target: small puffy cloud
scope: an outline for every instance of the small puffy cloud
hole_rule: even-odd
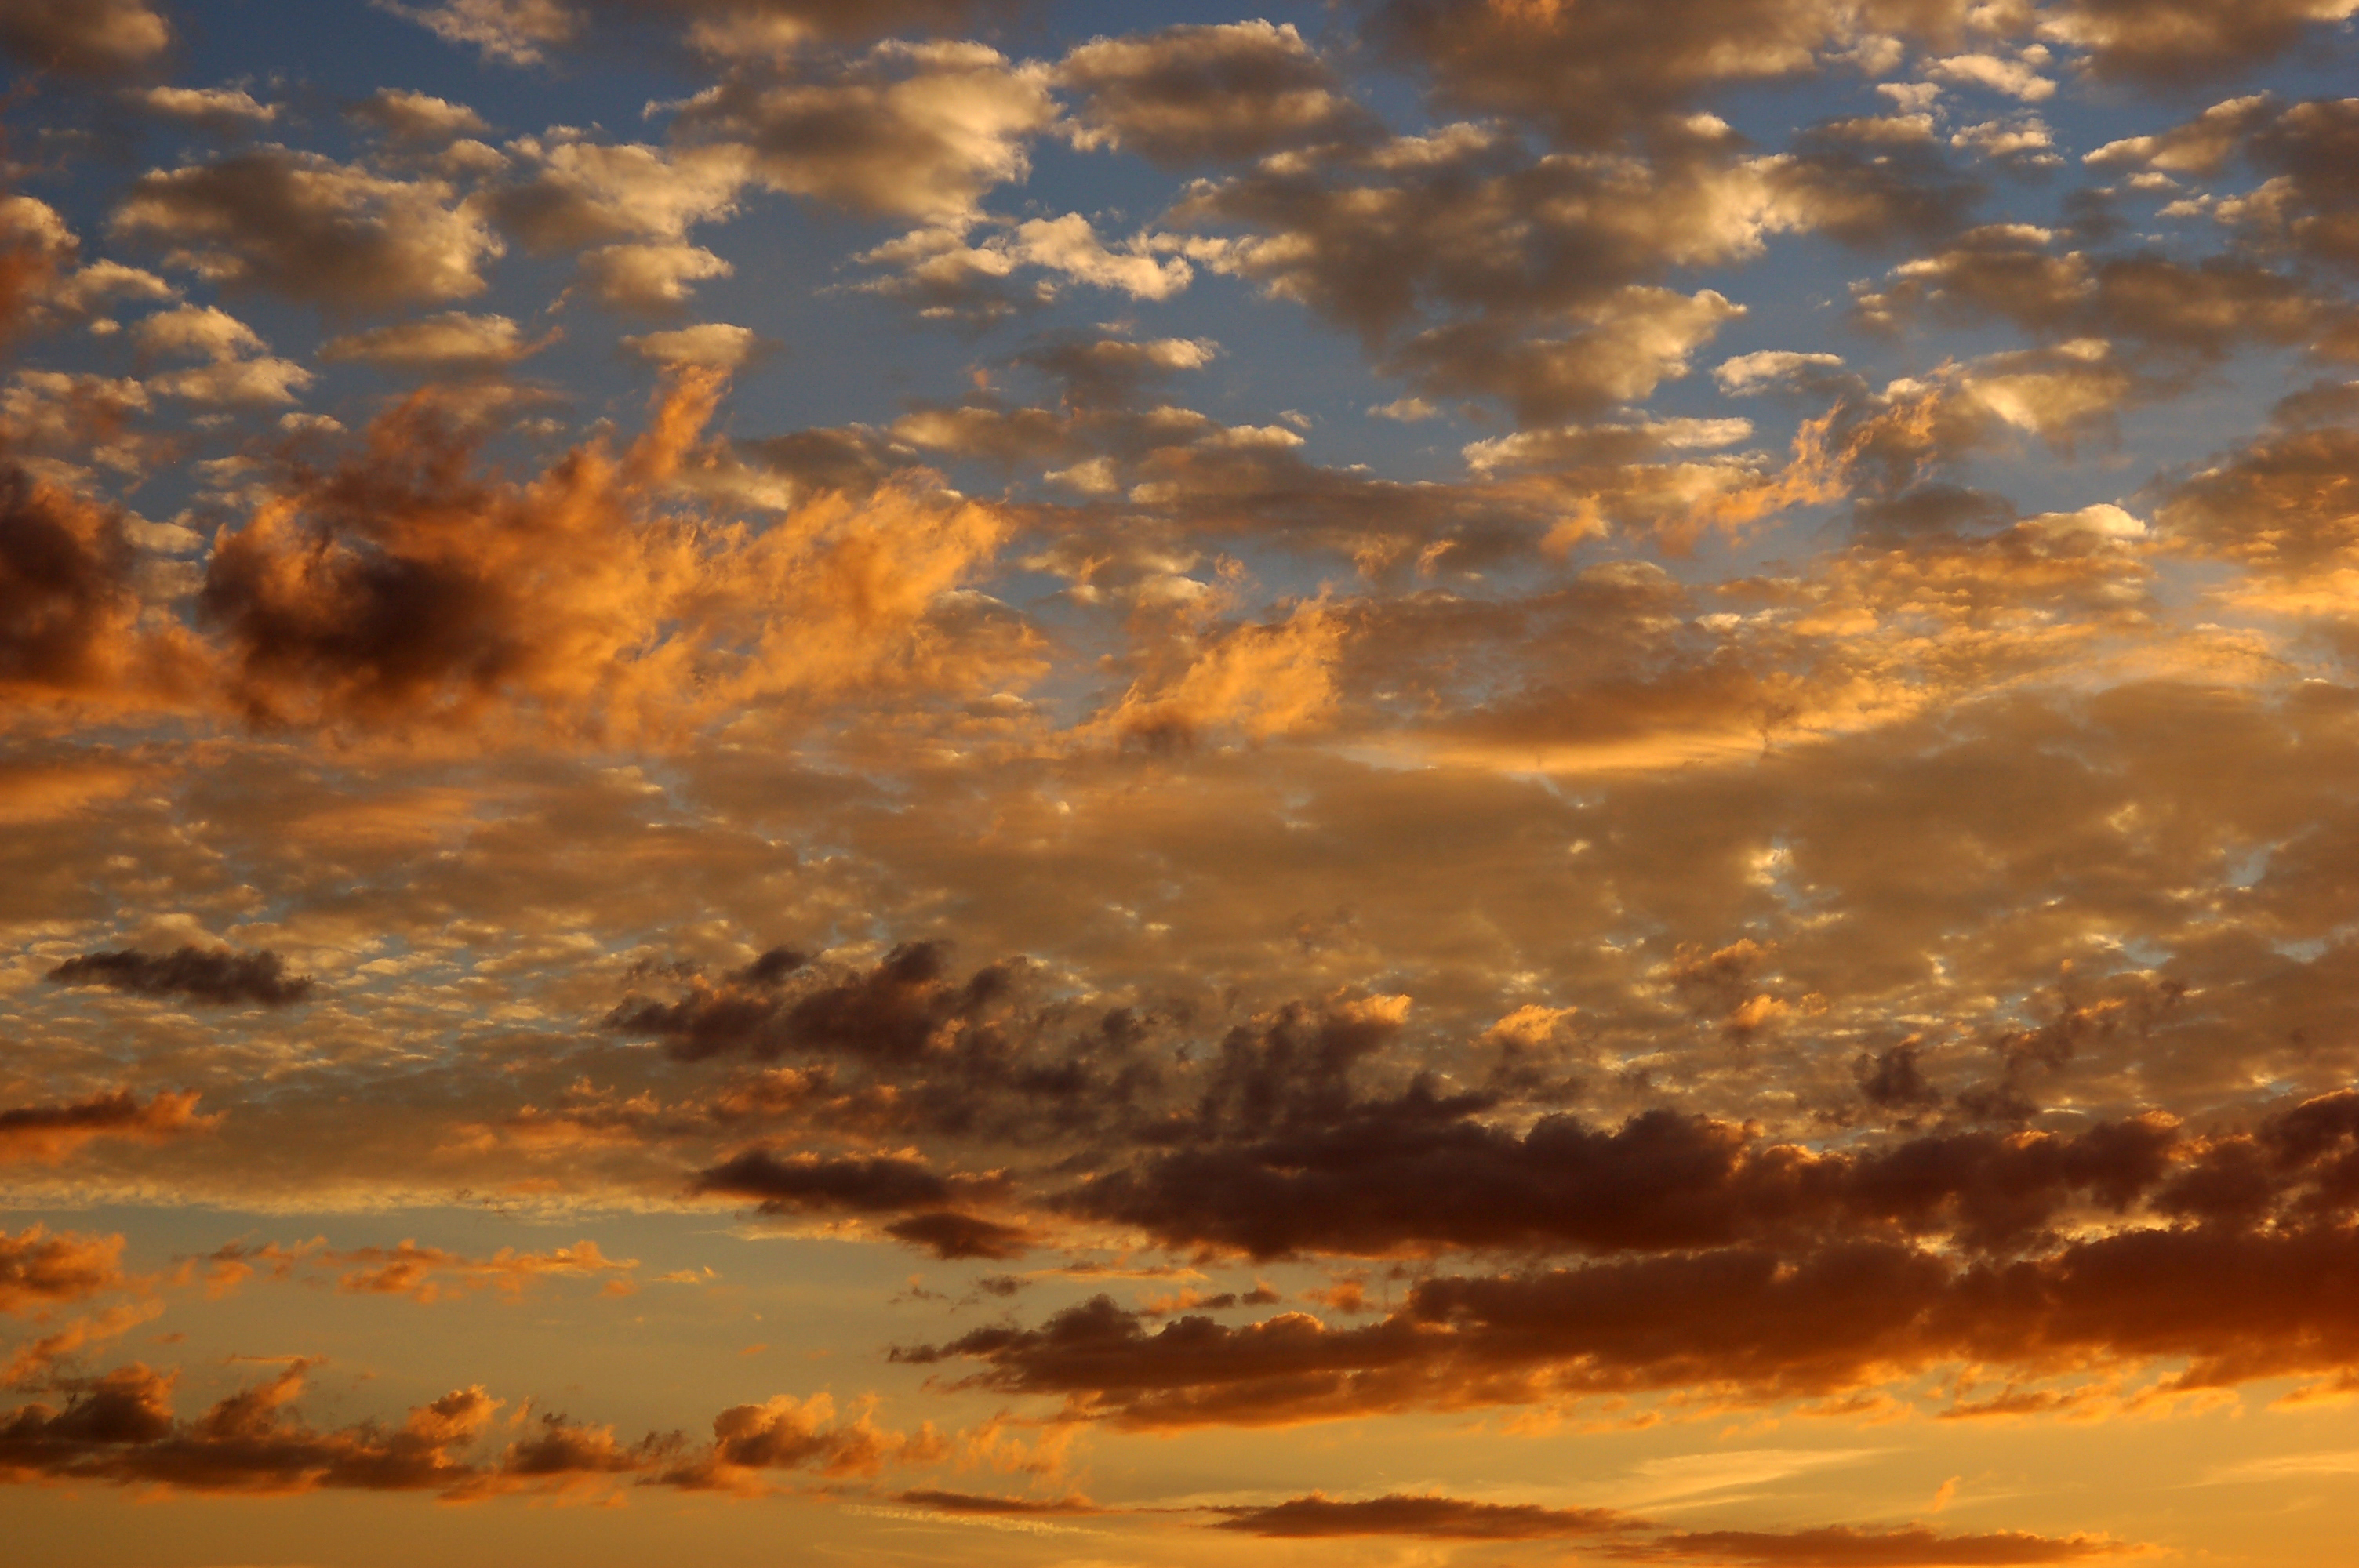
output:
[[[2064,160],[2054,150],[2054,137],[2049,125],[2036,114],[2026,114],[2006,121],[1994,120],[1962,127],[1950,136],[1951,146],[1971,151],[1986,158],[2024,167],[2056,167]]]
[[[1824,352],[1804,352],[1789,351],[1761,351],[1730,358],[1713,371],[1714,379],[1723,393],[1733,396],[1753,395],[1777,386],[1790,384],[1814,372],[1832,372],[1840,369],[1844,362],[1841,355]]]
[[[2099,147],[2084,156],[2084,163],[2102,168],[2140,168],[2175,173],[2214,174],[2234,155],[2246,135],[2270,116],[2276,106],[2271,97],[2266,93],[2243,96],[2215,104],[2195,119],[2161,133],[2118,139]]]
[[[394,140],[413,143],[447,142],[460,137],[483,135],[490,127],[473,108],[419,92],[386,87],[351,106],[346,112],[349,118],[372,127]]]
[[[89,75],[111,74],[134,70],[153,61],[168,48],[174,37],[169,23],[146,0],[0,0],[0,46],[34,69]]]
[[[1032,266],[1070,281],[1149,299],[1166,298],[1183,290],[1192,281],[1193,270],[1183,257],[1159,254],[1148,236],[1136,236],[1117,248],[1106,244],[1085,216],[1069,214],[1054,219],[1032,219],[976,236],[965,222],[915,230],[863,253],[860,261],[891,269],[888,275],[860,286],[865,291],[914,300],[925,316],[989,319],[1011,313],[1024,297],[1006,287],[1022,267]],[[1054,279],[1039,279],[1029,293],[1034,301],[1052,297],[1058,287]]]
[[[674,312],[690,300],[695,282],[734,275],[733,265],[709,249],[685,243],[610,244],[584,253],[579,265],[584,281],[599,302],[617,309],[653,314]]]
[[[385,177],[311,153],[270,146],[208,163],[151,172],[135,181],[113,215],[114,232],[166,245],[168,258],[216,281],[258,287],[337,308],[464,297],[485,287],[478,267],[503,249],[478,211],[440,178],[407,180]]]
[[[404,367],[451,366],[486,368],[508,363],[533,352],[548,341],[531,342],[523,339],[516,322],[507,317],[451,311],[330,339],[318,351],[321,361],[353,362]]]
[[[694,366],[725,370],[740,367],[762,350],[762,340],[749,328],[721,323],[701,323],[692,326],[625,338],[621,341],[630,351],[651,363],[665,366]]]
[[[186,305],[143,319],[131,334],[141,349],[150,352],[196,355],[214,359],[229,359],[247,351],[261,351],[266,345],[248,325],[217,308]]]
[[[2098,503],[2070,513],[2047,513],[2027,519],[2023,524],[2059,537],[2077,535],[2098,541],[2115,542],[2144,538],[2148,531],[2146,524],[2116,504]]]
[[[1057,83],[1079,94],[1074,139],[1083,148],[1121,148],[1159,162],[1241,161],[1283,148],[1361,135],[1373,129],[1373,119],[1337,90],[1332,76],[1292,26],[1256,20],[1212,26],[1180,26],[1150,34],[1096,38],[1073,49],[1057,68]]]
[[[193,403],[218,406],[288,405],[314,379],[311,372],[291,360],[266,356],[250,359],[223,360],[167,373],[153,380],[157,391]]]
[[[2053,96],[2057,87],[2053,80],[2040,75],[2035,59],[2007,59],[1985,53],[1973,53],[1935,59],[1927,66],[1928,73],[1949,85],[1974,87],[2035,103]]]
[[[969,217],[985,191],[1028,173],[1027,143],[1058,117],[1045,67],[1016,64],[979,43],[881,44],[859,59],[818,80],[768,78],[750,72],[735,75],[681,104],[676,125],[681,135],[751,151],[756,177],[771,189],[862,211],[942,221]]]
[[[128,94],[130,100],[154,116],[210,129],[232,131],[249,130],[276,122],[281,112],[280,105],[261,103],[245,90],[226,88],[203,89],[156,86]]]
[[[749,158],[743,147],[714,146],[667,149],[646,145],[601,143],[574,132],[554,132],[546,137],[520,137],[509,149],[531,167],[528,173],[492,192],[488,203],[494,215],[531,251],[548,253],[614,240],[679,240],[691,225],[732,214],[749,175]]]
[[[241,320],[216,308],[186,305],[143,319],[132,334],[143,351],[201,358],[209,362],[154,378],[153,389],[192,402],[215,405],[287,404],[313,379],[311,373],[292,361],[268,356],[264,341]]]
[[[1177,257],[1159,259],[1135,247],[1120,253],[1106,248],[1087,219],[1073,213],[1059,219],[1026,221],[1016,228],[1008,249],[1017,258],[1089,285],[1126,294],[1135,298],[1163,299],[1186,288],[1192,272],[1185,261]]]
[[[1506,403],[1524,424],[1543,424],[1648,396],[1660,382],[1687,374],[1690,355],[1743,309],[1709,288],[1690,297],[1667,289],[1634,287],[1575,315],[1573,331],[1547,338],[1510,330],[1505,322],[1462,322],[1434,328],[1412,339],[1391,357],[1386,368],[1438,395],[1490,396]]]

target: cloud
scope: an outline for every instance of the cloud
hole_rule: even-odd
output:
[[[2204,111],[2199,117],[2162,133],[2128,137],[2107,143],[2084,156],[2084,163],[2099,168],[2136,167],[2176,173],[2210,174],[2217,172],[2237,150],[2249,131],[2267,120],[2276,104],[2270,94],[2261,93],[2223,101]]]
[[[1006,1393],[1062,1395],[1096,1418],[1139,1429],[1269,1424],[1677,1389],[1704,1389],[1745,1403],[1835,1394],[1966,1362],[2016,1379],[2188,1361],[2166,1387],[2185,1391],[2338,1368],[2353,1353],[2347,1331],[2317,1304],[2316,1289],[2359,1268],[2349,1234],[2331,1227],[2280,1233],[2151,1227],[2081,1239],[2020,1260],[1969,1264],[1892,1243],[1840,1241],[1791,1255],[1745,1247],[1612,1261],[1529,1274],[1425,1278],[1392,1314],[1361,1327],[1336,1329],[1299,1312],[1234,1328],[1191,1314],[1148,1331],[1106,1296],[1057,1314],[1038,1329],[982,1328],[943,1346],[897,1349],[896,1358],[921,1366],[963,1357],[984,1363],[973,1383]]]
[[[169,22],[145,0],[11,0],[0,9],[0,45],[29,67],[82,75],[106,75],[136,70],[154,61],[170,47],[174,35]]]
[[[1535,1506],[1484,1503],[1440,1496],[1392,1494],[1358,1500],[1332,1499],[1316,1493],[1272,1506],[1234,1510],[1214,1528],[1276,1539],[1318,1539],[1363,1536],[1394,1536],[1451,1541],[1539,1541],[1592,1535],[1627,1528],[1633,1521],[1609,1509],[1560,1509]]]
[[[2176,1129],[2165,1119],[2134,1120],[2094,1128],[2072,1140],[2051,1134],[1943,1133],[1853,1154],[1756,1142],[1737,1126],[1658,1110],[1640,1114],[1609,1134],[1563,1114],[1543,1118],[1520,1138],[1472,1119],[1480,1097],[1448,1101],[1415,1087],[1398,1100],[1366,1103],[1324,1122],[1296,1126],[1261,1142],[1181,1150],[1096,1179],[1061,1200],[1076,1212],[1141,1227],[1167,1246],[1228,1247],[1262,1259],[1305,1251],[1365,1256],[1432,1249],[1569,1248],[1586,1251],[1679,1250],[1813,1232],[1828,1235],[1942,1234],[1973,1249],[2012,1248],[2036,1238],[2079,1203],[2119,1210],[2157,1191],[2179,1151]]]
[[[981,1034],[984,1048],[990,1049],[989,1011],[1009,989],[1013,977],[1000,967],[985,967],[962,984],[951,979],[943,943],[915,943],[897,946],[865,971],[811,975],[811,983],[790,990],[779,983],[801,964],[778,974],[730,977],[718,988],[700,986],[673,1004],[635,1000],[610,1013],[607,1025],[625,1034],[659,1038],[672,1056],[691,1061],[737,1052],[769,1060],[791,1051],[907,1063]]]
[[[691,225],[732,215],[752,168],[746,149],[728,145],[666,149],[640,144],[610,144],[591,140],[586,133],[558,129],[542,137],[522,137],[510,149],[532,166],[529,174],[495,189],[488,197],[489,211],[532,252],[548,253],[617,240],[679,241]]]
[[[744,365],[762,351],[766,343],[750,329],[722,323],[701,323],[690,327],[624,338],[623,346],[647,362],[664,366],[694,366],[727,370]]]
[[[274,123],[280,114],[280,105],[262,103],[243,89],[218,88],[205,89],[157,86],[129,93],[130,100],[157,117],[219,132],[239,133]]]
[[[78,987],[97,986],[148,997],[174,997],[210,1005],[257,1004],[279,1008],[307,1000],[317,983],[310,978],[288,975],[283,956],[266,949],[249,952],[184,946],[168,953],[156,954],[136,949],[103,950],[74,957],[50,969],[45,978],[56,984]]]
[[[1386,362],[1386,369],[1442,396],[1488,395],[1506,403],[1523,424],[1545,424],[1648,397],[1661,382],[1687,374],[1691,354],[1744,309],[1710,288],[1690,297],[1672,290],[1631,287],[1575,314],[1578,330],[1561,337],[1526,337],[1505,321],[1456,324],[1430,329],[1406,341]]]
[[[1089,1516],[1104,1512],[1079,1496],[1051,1500],[982,1495],[930,1489],[917,1489],[897,1494],[896,1501],[943,1513],[1021,1518]]]
[[[1930,196],[1864,159],[1821,152],[1753,157],[1724,130],[1680,136],[1655,156],[1535,157],[1495,127],[1460,124],[1312,159],[1269,158],[1250,172],[1194,182],[1166,219],[1190,237],[1168,242],[1204,267],[1251,280],[1359,336],[1380,373],[1407,377],[1422,394],[1497,397],[1530,423],[1647,396],[1660,381],[1684,374],[1690,354],[1743,309],[1716,290],[1674,291],[1659,280],[1677,268],[1735,262],[1757,254],[1773,232],[1823,228],[1859,243],[1952,224],[1961,204],[1952,191]]]
[[[52,1233],[38,1223],[19,1234],[0,1233],[0,1313],[21,1314],[71,1303],[122,1287],[125,1281],[119,1264],[125,1239],[119,1235],[104,1237],[71,1232]]]
[[[1236,627],[1207,643],[1191,638],[1179,650],[1187,657],[1176,669],[1145,675],[1093,721],[1119,738],[1159,748],[1187,745],[1225,730],[1260,741],[1318,727],[1335,703],[1332,670],[1347,631],[1344,622],[1320,600],[1297,606],[1283,622]]]
[[[595,298],[611,308],[658,315],[676,312],[691,299],[694,283],[735,275],[732,264],[702,246],[685,243],[631,243],[602,246],[585,253],[581,259],[582,275]]]
[[[337,308],[385,307],[412,300],[441,300],[473,296],[486,287],[478,268],[503,249],[473,201],[458,200],[449,183],[430,178],[402,181],[314,154],[274,146],[140,177],[114,209],[113,232],[169,246],[168,259],[214,281],[259,288]]]
[[[2291,346],[2312,340],[2340,322],[2343,308],[2305,289],[2299,281],[2236,258],[2212,258],[2191,266],[2153,254],[2096,258],[2079,251],[2057,252],[2049,232],[2019,224],[1972,231],[1954,247],[1901,265],[1881,292],[1856,294],[1857,308],[1875,324],[1936,314],[1969,320],[1986,315],[2008,319],[2062,348],[2121,341],[2162,360],[2154,368],[2159,375],[2173,369],[2170,360],[2216,362],[2256,342]]]
[[[2044,21],[2044,31],[2090,52],[2090,66],[2099,77],[2169,83],[2215,78],[2265,63],[2297,45],[2312,25],[2347,20],[2359,6],[2354,0],[2072,0]]]
[[[742,1150],[725,1162],[697,1173],[690,1191],[756,1199],[765,1213],[848,1211],[871,1213],[940,1208],[1004,1192],[1006,1183],[997,1172],[984,1175],[940,1174],[919,1161],[899,1156],[821,1157],[804,1151],[781,1157],[766,1148]]]
[[[1922,1526],[1886,1530],[1838,1526],[1783,1532],[1732,1530],[1672,1532],[1653,1541],[1609,1547],[1611,1555],[1628,1561],[1741,1564],[1748,1568],[2010,1568],[2015,1565],[2084,1563],[2136,1553],[2140,1549],[2104,1537],[2085,1535],[2056,1538],[2015,1531],[1946,1536]]]
[[[1292,25],[1257,20],[1222,25],[1174,27],[1149,34],[1095,38],[1071,50],[1056,69],[1057,84],[1077,93],[1075,141],[1082,147],[1130,150],[1158,163],[1241,162],[1288,147],[1354,138],[1374,131],[1375,120],[1337,89],[1336,81]]]
[[[126,708],[164,704],[189,691],[202,668],[202,658],[178,628],[158,629],[143,624],[136,584],[136,556],[119,512],[60,487],[36,479],[18,462],[0,455],[0,693],[19,702],[64,700]]]
[[[265,405],[290,403],[313,378],[311,373],[293,362],[267,355],[266,343],[249,326],[216,308],[184,305],[146,317],[131,334],[143,352],[199,358],[210,362],[153,377],[147,384],[153,390],[196,403],[212,405]]]
[[[449,311],[330,339],[319,347],[319,358],[329,362],[355,362],[401,368],[494,368],[509,364],[538,351],[550,341],[547,336],[536,342],[524,340],[516,322],[507,317]]]
[[[864,58],[822,80],[773,79],[745,71],[734,75],[683,103],[675,121],[675,135],[713,146],[708,156],[749,156],[753,176],[771,189],[858,211],[945,222],[972,219],[984,194],[998,185],[1023,178],[1029,169],[1027,143],[1057,118],[1043,67],[1013,64],[995,51],[975,43],[880,44]]]
[[[1753,395],[1814,373],[1824,373],[1840,369],[1844,362],[1841,356],[1825,352],[1800,352],[1789,351],[1759,351],[1725,360],[1712,373],[1723,393],[1732,396]]]
[[[74,1102],[0,1108],[0,1163],[20,1160],[53,1162],[97,1138],[121,1138],[159,1143],[190,1131],[212,1128],[222,1119],[195,1115],[196,1093],[157,1092],[144,1105],[128,1087]]]
[[[996,547],[1004,524],[988,508],[910,487],[853,499],[815,497],[760,533],[719,524],[666,505],[723,388],[716,372],[679,370],[658,396],[651,427],[621,454],[596,441],[573,450],[528,483],[475,479],[468,470],[474,436],[453,424],[430,388],[383,416],[334,470],[294,475],[292,489],[217,538],[198,605],[223,647],[233,700],[261,722],[465,725],[503,711],[564,731],[659,732],[748,702],[816,697],[854,687],[962,679],[962,651],[951,639],[918,640],[939,598]]]
[[[2359,142],[2359,101],[2345,99],[2305,102],[2289,106],[2272,123],[2251,131],[2246,152],[2269,178],[2249,195],[2222,203],[2216,212],[2224,221],[2240,224],[2256,238],[2343,267],[2359,267],[2359,219],[2352,212],[2359,184],[2350,164],[2351,148]]]
[[[1477,114],[1527,116],[1567,145],[1595,146],[1677,114],[1712,90],[1809,75],[1819,70],[1819,55],[1885,31],[1940,37],[1962,19],[1962,5],[1831,4],[1824,0],[1674,0],[1654,5],[1494,4],[1487,0],[1380,0],[1369,23],[1374,40],[1397,62],[1430,72],[1433,94],[1447,105]]]
[[[312,1245],[295,1249],[226,1247],[207,1257],[208,1279],[218,1292],[251,1273],[256,1260],[271,1262],[277,1277],[285,1278],[299,1265],[341,1269],[338,1288],[347,1293],[404,1296],[427,1304],[463,1292],[491,1289],[515,1300],[534,1281],[552,1278],[594,1279],[603,1275],[624,1276],[637,1267],[637,1260],[610,1259],[590,1239],[543,1253],[503,1248],[489,1258],[471,1258],[406,1239],[393,1247],[365,1247],[340,1251]]]
[[[535,65],[587,34],[593,11],[622,20],[651,17],[684,25],[685,41],[704,53],[723,58],[768,55],[835,40],[857,40],[910,31],[958,28],[977,14],[1006,9],[1005,0],[434,0],[429,4],[404,4],[397,0],[373,0],[385,8],[423,25],[448,42],[476,48],[485,59],[518,66]]]
[[[433,95],[404,89],[383,88],[347,107],[346,116],[397,141],[410,143],[439,143],[488,133],[489,125],[473,109]]]
[[[885,1233],[946,1260],[1004,1260],[1020,1257],[1042,1244],[1045,1238],[1022,1227],[1008,1225],[962,1213],[940,1211],[913,1215],[885,1227]]]
[[[582,29],[580,13],[564,0],[442,0],[418,5],[402,4],[397,0],[371,0],[374,5],[424,26],[447,42],[475,47],[485,59],[520,66],[539,63],[548,49],[571,41]]]
[[[715,1416],[712,1445],[691,1460],[664,1471],[659,1482],[690,1490],[756,1490],[756,1471],[810,1469],[829,1476],[874,1476],[890,1454],[908,1445],[906,1437],[874,1426],[864,1412],[849,1422],[835,1422],[833,1402],[824,1392],[803,1400],[781,1394],[761,1404],[733,1406]]]
[[[1982,52],[1949,57],[1930,61],[1926,69],[1930,76],[1954,86],[1972,86],[2031,103],[2041,102],[2054,95],[2055,81],[2039,75],[2036,64],[2029,60],[2005,59]]]

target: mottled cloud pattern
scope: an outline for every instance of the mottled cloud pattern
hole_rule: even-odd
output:
[[[506,1563],[772,1557],[1089,1565],[1578,1563],[1832,1568],[2336,1560],[2359,1444],[2359,4],[2352,0],[1359,0],[1248,9],[994,0],[0,0],[0,1486],[26,1562]]]

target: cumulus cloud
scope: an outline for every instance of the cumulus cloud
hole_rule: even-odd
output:
[[[105,75],[135,70],[154,61],[170,47],[174,34],[168,20],[146,0],[9,0],[0,7],[0,45],[30,67],[84,75]]]
[[[691,299],[695,283],[734,275],[734,265],[709,249],[683,243],[609,244],[585,253],[581,261],[582,275],[595,298],[615,309],[658,315],[678,311]]]
[[[1447,104],[1480,113],[1528,116],[1567,144],[1595,145],[1680,112],[1712,89],[1798,77],[1819,70],[1820,53],[1897,33],[1942,38],[1962,19],[1963,5],[1833,5],[1822,0],[1672,0],[1667,5],[1494,4],[1487,0],[1382,0],[1373,17],[1374,35],[1392,59],[1430,73],[1434,93]]]
[[[1148,34],[1097,38],[1073,49],[1057,67],[1057,82],[1077,95],[1075,140],[1082,147],[1131,150],[1160,163],[1239,162],[1283,148],[1364,135],[1374,129],[1374,119],[1353,103],[1292,25],[1256,20],[1222,25],[1177,27]]]
[[[68,1232],[51,1233],[37,1223],[19,1234],[0,1233],[0,1312],[21,1314],[74,1302],[122,1286],[125,1281],[120,1264],[124,1238]]]
[[[395,88],[383,88],[347,108],[348,117],[397,141],[424,144],[447,142],[457,138],[480,135],[490,130],[487,123],[471,107],[422,92]]]
[[[131,101],[154,116],[211,130],[227,132],[245,131],[274,123],[279,117],[280,105],[260,103],[244,89],[223,88],[201,89],[161,86],[141,90],[129,95]]]
[[[969,218],[987,190],[1024,178],[1029,168],[1027,144],[1058,116],[1043,67],[1016,64],[979,43],[881,44],[851,68],[820,80],[776,79],[748,72],[734,76],[682,103],[674,124],[679,135],[713,144],[708,156],[749,155],[753,175],[770,189],[858,211],[937,221]]]
[[[583,132],[556,131],[544,137],[520,137],[511,148],[530,166],[529,172],[496,189],[488,200],[490,211],[530,250],[546,253],[616,240],[679,240],[691,225],[733,214],[750,169],[745,149],[731,146],[667,149],[638,144],[612,144],[592,140]]]
[[[2313,25],[2347,20],[2359,7],[2354,0],[2073,0],[2044,21],[2049,34],[2090,52],[2091,66],[2100,76],[2129,80],[2184,81],[2219,77],[2270,59],[2297,45]]]
[[[763,342],[751,329],[723,323],[701,323],[690,327],[624,338],[623,344],[630,351],[650,363],[667,366],[693,366],[727,370],[744,365],[763,349]]]
[[[0,691],[18,702],[67,700],[121,707],[157,706],[192,690],[204,664],[194,644],[177,628],[157,628],[142,622],[136,556],[122,513],[56,485],[36,480],[20,462],[0,460]]]
[[[475,207],[438,178],[402,180],[310,153],[268,146],[209,163],[150,172],[135,181],[113,214],[114,233],[165,245],[168,261],[218,282],[255,287],[332,307],[356,308],[470,297],[486,287],[478,268],[503,248]]]
[[[72,987],[101,987],[148,997],[172,997],[211,1005],[287,1006],[309,999],[316,982],[311,978],[288,975],[283,956],[266,949],[250,952],[185,946],[161,955],[133,948],[104,950],[76,956],[51,968],[45,978],[53,983]]]

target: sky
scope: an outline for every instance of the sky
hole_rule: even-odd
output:
[[[1332,0],[1258,7],[1052,0],[0,0],[0,1541],[27,1568],[986,1564],[988,1568],[1998,1568],[2148,1563],[2289,1568],[2345,1555],[2359,1454],[2359,0]]]

